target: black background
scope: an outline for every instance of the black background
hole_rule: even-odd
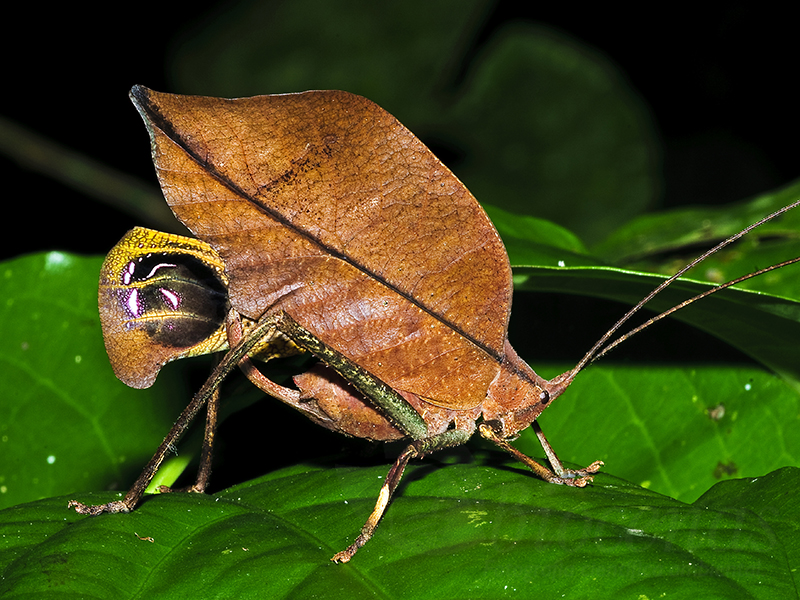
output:
[[[613,10],[597,6],[585,8],[499,1],[474,44],[477,49],[501,24],[514,19],[535,20],[558,29],[594,47],[618,64],[652,111],[662,141],[664,160],[664,191],[661,200],[666,206],[737,201],[786,183],[798,175],[800,120],[795,89],[798,53],[793,16],[753,3],[728,3],[724,8],[637,12]],[[173,48],[208,13],[218,12],[222,3],[200,2],[152,6],[64,4],[50,9],[35,3],[17,3],[4,10],[3,69],[0,115],[155,186],[144,130],[126,95],[130,87],[137,82],[162,91],[174,91],[164,68]],[[6,257],[41,249],[64,249],[102,255],[132,223],[130,218],[1,157],[0,166],[4,184],[6,233],[0,255]]]

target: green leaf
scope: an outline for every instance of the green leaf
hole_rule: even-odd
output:
[[[674,317],[725,341],[797,384],[800,379],[800,284],[800,264],[794,264],[766,274],[715,294],[678,311]],[[553,292],[607,299],[634,305],[662,282],[665,277],[602,264],[602,258],[591,256],[570,234],[553,225],[488,207],[488,211],[498,222],[498,229],[508,246],[516,291]],[[646,309],[661,312],[718,284],[768,266],[800,255],[800,211],[790,211],[777,220],[766,223],[741,242],[709,258],[689,272],[691,276],[706,279],[710,284],[684,276],[648,303]],[[686,219],[686,210],[649,215],[621,228],[610,239],[607,248],[625,246],[624,239],[631,240],[630,247],[663,249],[664,239],[671,239],[671,249],[691,253],[691,259],[700,253],[696,248],[697,236],[692,234]],[[777,192],[764,194],[743,204],[721,220],[719,225],[702,227],[714,231],[713,244],[721,236],[726,237],[800,197],[800,181]],[[639,266],[658,272],[664,270],[658,261],[644,261]],[[686,236],[671,236],[671,231],[690,231]],[[618,335],[634,327],[630,324],[619,331]]]
[[[761,195],[753,199],[720,208],[708,207],[697,207],[683,208],[638,217],[620,227],[593,249],[595,253],[616,264],[629,264],[639,261],[641,265],[648,264],[654,269],[660,255],[685,248],[693,248],[697,245],[720,241],[735,234],[757,220],[797,200],[800,195],[800,181],[796,181],[779,190]],[[779,239],[788,240],[797,240],[800,227],[800,212],[790,211],[779,218],[763,225],[748,236],[749,240]],[[723,279],[733,279],[733,275]]]
[[[800,378],[800,347],[796,344],[800,336],[800,301],[751,291],[728,288],[676,312],[674,317],[724,340],[776,371],[796,381]],[[515,280],[518,289],[570,293],[614,300],[634,304],[659,284],[664,278],[608,267],[570,268],[539,268],[515,268]],[[680,279],[647,304],[648,309],[659,311],[666,310],[684,300],[709,289],[711,285]],[[795,269],[795,264],[786,269]],[[632,325],[622,330],[632,329]]]
[[[758,476],[784,466],[800,464],[800,394],[797,387],[774,375],[753,366],[699,364],[690,366],[613,366],[591,367],[581,374],[562,397],[537,420],[562,460],[584,465],[603,459],[608,471],[628,480],[684,501],[693,501],[721,479]],[[514,444],[529,456],[542,453],[539,443],[533,433],[527,433]],[[547,370],[554,374],[570,367],[549,365]]]
[[[511,262],[514,266],[531,265],[562,266],[567,263],[571,265],[599,265],[603,262],[591,256],[579,238],[568,230],[552,222],[530,216],[514,214],[488,204],[482,204],[502,238]]]
[[[593,250],[602,258],[617,265],[632,269],[667,274],[675,273],[699,253],[698,248],[710,247],[773,212],[800,198],[800,180],[781,189],[725,208],[686,208],[640,217],[621,227]],[[739,242],[722,250],[688,272],[686,277],[720,283],[734,279],[756,270],[800,255],[800,211],[793,210],[759,227]],[[795,299],[800,295],[800,268],[795,265],[743,282],[739,287]]]
[[[105,355],[96,303],[97,280],[101,259],[87,258],[52,251],[0,263],[3,302],[0,306],[0,359],[3,375],[0,379],[0,508],[40,498],[79,491],[126,488],[138,473],[182,407],[188,392],[175,373],[167,373],[157,387],[142,393],[126,387],[115,378]]]
[[[386,467],[355,468],[330,464],[292,467],[212,496],[174,494],[154,496],[133,513],[84,518],[67,511],[63,497],[1,510],[0,594],[5,598],[47,597],[116,598],[312,598],[334,598],[551,597],[655,597],[795,598],[800,547],[796,533],[800,479],[798,469],[785,469],[764,477],[724,482],[690,506],[602,474],[593,486],[580,490],[541,483],[514,465],[493,462],[492,456],[445,466],[432,461],[411,467],[401,496],[393,504],[375,538],[347,565],[332,565],[327,559],[350,541],[373,504]],[[95,494],[85,499],[104,502],[112,496]]]

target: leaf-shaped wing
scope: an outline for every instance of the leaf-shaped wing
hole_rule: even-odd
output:
[[[317,337],[398,390],[411,392],[446,407],[467,408],[479,405],[502,360],[512,291],[510,267],[502,242],[485,213],[465,187],[412,133],[376,104],[346,92],[326,91],[228,100],[157,93],[138,86],[130,93],[150,132],[155,166],[167,201],[180,220],[201,239],[210,243],[224,259],[230,280],[231,304],[243,314],[256,320],[268,310],[282,309]]]

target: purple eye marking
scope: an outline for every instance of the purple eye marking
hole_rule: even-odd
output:
[[[166,303],[170,305],[173,310],[177,310],[180,306],[181,302],[181,297],[173,291],[166,288],[159,288],[159,291]]]
[[[135,265],[133,261],[130,261],[126,267],[122,275],[122,281],[125,286],[129,285],[132,279],[133,274],[135,270]]]
[[[138,317],[141,312],[141,305],[139,301],[137,289],[133,289],[128,297],[126,304],[127,304],[128,312],[134,317]]]

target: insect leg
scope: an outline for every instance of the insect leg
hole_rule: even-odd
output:
[[[217,389],[226,376],[237,366],[240,361],[269,329],[274,329],[275,325],[273,319],[259,325],[250,336],[227,352],[204,384],[181,414],[155,453],[122,501],[115,501],[100,505],[87,505],[74,500],[69,501],[68,507],[73,508],[80,514],[96,515],[106,512],[112,513],[129,512],[135,507],[169,451],[178,441],[198,413]]]
[[[424,420],[404,398],[389,386],[324,343],[282,311],[278,311],[265,318],[274,325],[272,332],[266,331],[265,336],[279,333],[298,347],[310,352],[320,359],[329,367],[335,370],[360,392],[365,400],[402,433],[415,439],[427,436],[427,426]],[[299,411],[321,426],[350,435],[354,434],[340,427],[340,423],[320,406],[296,390],[279,385],[264,376],[247,356],[239,364],[242,371],[256,387]],[[235,313],[226,324],[230,346],[237,345],[243,334],[241,321]],[[251,336],[254,332],[247,332],[247,337]]]
[[[564,468],[540,428],[535,422],[532,424],[554,470],[549,469],[532,458],[519,451],[509,443],[498,429],[488,422],[480,423],[478,428],[481,435],[486,439],[491,441],[527,466],[539,477],[549,483],[561,484],[576,487],[584,487],[592,481],[594,475],[604,463],[601,461],[597,461],[583,470],[568,470]]]
[[[220,391],[218,386],[210,396],[207,402],[207,412],[203,443],[201,451],[200,463],[196,480],[194,484],[188,488],[174,489],[166,485],[162,485],[157,488],[159,493],[181,492],[204,493],[210,479],[213,453],[213,446],[217,427]]]
[[[220,392],[218,386],[211,395],[208,401],[206,425],[204,435],[204,439],[201,454],[200,464],[196,481],[189,491],[199,493],[204,493],[210,478],[214,443],[218,419]]]
[[[354,555],[372,536],[387,508],[393,494],[402,477],[404,471],[411,458],[420,457],[431,452],[449,447],[461,445],[469,439],[474,431],[474,421],[472,428],[468,426],[462,429],[452,429],[426,439],[416,441],[407,446],[394,463],[389,472],[380,491],[375,507],[364,525],[355,541],[343,551],[337,553],[330,559],[334,562],[339,563],[348,562]]]
[[[312,353],[328,366],[336,371],[363,394],[365,398],[395,426],[411,438],[417,440],[425,439],[429,433],[426,422],[411,404],[387,384],[320,340],[284,312],[278,312],[273,315],[278,330],[298,346]]]
[[[239,367],[254,385],[269,395],[278,399],[305,413],[300,402],[300,393],[296,390],[276,384],[262,374],[253,364],[250,358],[246,356],[239,362]],[[239,344],[243,337],[242,322],[237,312],[231,311],[226,322],[226,327],[229,344],[232,348]],[[270,329],[278,331],[276,324],[279,314],[268,318],[268,323],[272,323],[272,327],[264,331],[264,335],[271,335]],[[248,337],[252,337],[251,333]],[[306,415],[312,417],[314,415]]]
[[[548,461],[558,477],[562,479],[575,479],[586,478],[589,482],[592,479],[590,475],[596,473],[605,464],[601,461],[596,461],[590,465],[582,469],[577,470],[565,469],[563,465],[550,444],[537,421],[534,421],[531,425],[539,440],[548,458]],[[578,487],[583,487],[583,485],[578,485]]]

